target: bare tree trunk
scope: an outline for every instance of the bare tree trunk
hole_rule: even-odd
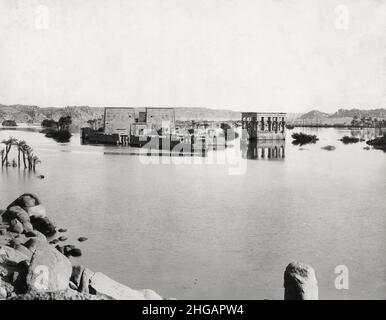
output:
[[[10,145],[6,146],[5,162],[7,165],[8,163],[8,155],[12,146],[12,144],[8,144]]]
[[[18,168],[20,168],[20,148],[18,148]]]
[[[23,160],[25,170],[27,167],[26,160],[26,156],[24,150],[23,152]]]

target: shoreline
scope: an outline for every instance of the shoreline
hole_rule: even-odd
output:
[[[45,209],[35,194],[27,193],[20,196],[5,209],[0,210],[0,299],[23,300],[51,300],[55,299],[64,300],[164,300],[161,296],[151,289],[136,290],[117,282],[101,272],[93,272],[85,266],[76,264],[76,257],[81,255],[81,250],[72,245],[59,245],[60,240],[63,243],[68,239],[62,235],[68,230],[59,228],[51,224],[45,213]],[[82,242],[88,239],[80,236],[77,241]],[[55,241],[50,238],[60,237]]]

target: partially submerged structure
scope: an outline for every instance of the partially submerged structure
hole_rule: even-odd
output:
[[[104,111],[103,124],[102,128],[95,128],[96,121],[90,121],[91,128],[82,128],[82,139],[94,143],[120,144],[125,145],[141,146],[149,142],[152,137],[157,136],[168,136],[175,132],[175,112],[174,108],[150,108],[152,107],[138,109],[129,107],[106,107]]]
[[[242,122],[243,136],[244,139],[253,140],[285,140],[286,120],[286,113],[269,113],[247,112],[243,112],[241,118]]]

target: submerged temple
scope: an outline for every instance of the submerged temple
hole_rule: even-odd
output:
[[[243,138],[250,140],[285,140],[286,113],[269,113],[247,112],[242,112],[242,119]]]

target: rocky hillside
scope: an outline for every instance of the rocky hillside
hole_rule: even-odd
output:
[[[0,122],[7,120],[14,120],[18,123],[23,123],[40,124],[45,119],[53,119],[57,121],[61,116],[71,116],[74,126],[80,126],[86,123],[90,119],[99,118],[103,113],[103,108],[97,108],[85,106],[71,106],[63,108],[56,108],[52,107],[48,108],[41,108],[37,106],[19,105],[0,105]]]
[[[298,123],[312,124],[329,125],[350,125],[355,116],[359,119],[368,118],[382,120],[386,120],[386,109],[382,108],[380,109],[365,110],[357,109],[340,109],[336,112],[331,114],[322,112],[317,110],[313,110],[302,115],[292,121],[288,120],[289,122]]]
[[[37,106],[17,105],[0,105],[0,123],[5,120],[14,120],[18,123],[29,123],[40,124],[45,119],[53,119],[57,121],[61,116],[71,116],[72,118],[73,125],[78,127],[84,125],[88,120],[100,118],[103,114],[104,108],[100,107],[78,106],[70,106],[63,108],[50,107],[48,108],[41,108]],[[188,108],[180,107],[176,109],[176,120],[197,120],[215,120],[219,121],[224,120],[240,120],[241,115],[240,112],[227,110],[216,110],[208,108]]]
[[[314,119],[324,119],[329,117],[329,114],[327,113],[321,112],[317,110],[313,110],[311,111],[306,113],[300,116],[299,119],[305,119],[303,120]]]
[[[364,110],[356,109],[349,109],[351,110],[344,109],[340,109],[336,112],[333,114],[329,116],[333,118],[352,117],[357,116],[358,118],[367,117],[375,118],[380,119],[386,119],[386,110],[385,108],[381,108],[379,109]]]

